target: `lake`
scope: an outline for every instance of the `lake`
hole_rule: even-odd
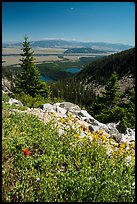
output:
[[[81,71],[81,68],[76,67],[72,67],[72,68],[65,69],[64,71],[75,74],[76,73],[77,73]],[[49,82],[53,82],[56,80],[54,78],[43,75],[41,75],[40,78],[42,81]]]
[[[44,75],[41,75],[40,78],[42,81],[51,82],[55,81],[52,77],[48,77]]]
[[[81,70],[81,68],[75,67],[71,67],[73,68],[69,68],[65,70],[66,72],[75,73],[73,74],[80,72]]]

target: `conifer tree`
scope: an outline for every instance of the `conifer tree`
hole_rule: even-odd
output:
[[[103,100],[104,98],[103,102],[106,104],[103,104],[107,107],[106,108],[110,107],[114,107],[113,106],[118,104],[119,99],[120,95],[118,81],[118,76],[116,72],[114,72],[111,77],[110,77],[106,86],[105,87],[105,92],[101,92],[103,93]]]
[[[100,120],[100,121],[105,123],[110,122],[115,122],[116,120],[116,118],[115,111],[118,105],[120,97],[119,87],[117,81],[118,83],[118,76],[116,72],[115,71],[109,79],[104,92],[101,93],[104,95],[100,96],[97,96],[95,101],[92,105],[91,107],[91,111],[96,119]]]
[[[43,97],[47,97],[50,95],[50,91],[48,86],[46,82],[42,82],[40,79],[40,73],[34,63],[33,51],[31,51],[30,42],[29,44],[28,39],[26,35],[25,35],[23,44],[23,48],[21,50],[24,52],[20,54],[22,57],[20,65],[23,69],[23,73],[19,74],[15,82],[15,87],[14,91],[15,93],[19,93],[24,92],[25,94],[29,94],[30,96],[34,97],[39,94],[40,95]]]

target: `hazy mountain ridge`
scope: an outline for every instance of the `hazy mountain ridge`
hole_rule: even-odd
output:
[[[86,54],[93,53],[106,53],[106,51],[98,50],[95,49],[82,47],[83,48],[73,48],[67,49],[64,53],[64,54],[77,53],[88,53]]]
[[[30,43],[31,47],[51,48],[72,48],[85,47],[99,50],[114,51],[120,51],[128,49],[133,47],[134,46],[123,44],[118,43],[114,43],[96,42],[82,42],[76,41],[58,40],[40,40],[36,41],[31,41]],[[2,46],[3,48],[14,47],[22,46],[22,42],[12,43],[4,43],[3,41]]]

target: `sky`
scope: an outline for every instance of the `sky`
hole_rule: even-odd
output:
[[[55,39],[72,40],[81,41],[100,42],[117,43],[121,43],[130,45],[135,46],[135,2],[2,2],[2,42],[22,42],[26,33],[30,41],[40,40],[47,39]]]

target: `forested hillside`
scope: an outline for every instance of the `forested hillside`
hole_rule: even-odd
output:
[[[94,87],[98,84],[100,84],[105,85],[110,77],[114,71],[117,72],[118,76],[118,80],[119,80],[123,77],[125,77],[131,75],[132,78],[135,78],[135,48],[133,48],[128,50],[102,58],[95,61],[86,66],[83,70],[74,77],[68,79],[62,80],[51,85],[53,92],[53,96],[56,96],[63,97],[68,100],[73,100],[73,102],[80,103],[84,105],[84,103],[86,104],[88,103],[83,101],[85,101],[85,95],[86,97],[86,101],[91,101],[91,95],[94,95],[93,91]]]
[[[87,83],[91,82],[95,79],[97,83],[106,83],[108,78],[109,78],[114,71],[116,71],[120,78],[123,76],[127,75],[132,74],[133,77],[135,77],[135,48],[133,48],[128,50],[120,52],[121,53],[113,54],[111,55],[95,61],[86,66],[77,76],[76,78],[84,83],[86,82]]]
[[[135,68],[135,50],[134,48],[115,54],[111,55],[102,59],[99,59],[91,63],[87,66],[79,73],[75,77],[63,80],[56,83],[51,84],[52,97],[60,97],[67,101],[70,101],[79,105],[86,108],[91,114],[102,122],[120,122],[120,124],[122,119],[122,128],[124,125],[124,128],[129,125],[133,128],[135,119],[134,116],[135,89],[134,90]],[[107,103],[106,92],[112,91],[113,91],[112,95],[117,94],[116,104],[113,108],[109,106],[115,97],[110,98],[108,105]],[[99,89],[100,85],[104,86],[104,92],[102,97],[98,96],[97,89]],[[126,87],[123,91],[120,91],[119,83]],[[117,116],[117,111],[122,112],[118,118]],[[109,88],[106,86],[109,82],[111,84]],[[117,93],[115,93],[115,86],[117,85]],[[101,116],[99,112],[103,112],[103,106],[105,109]],[[106,114],[106,109],[108,111]]]

